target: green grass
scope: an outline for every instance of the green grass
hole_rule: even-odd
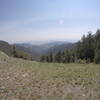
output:
[[[67,64],[49,63],[42,63],[38,62],[30,61],[19,59],[11,58],[4,54],[5,53],[0,52],[0,100],[2,99],[3,100],[100,100],[100,65],[92,64]]]

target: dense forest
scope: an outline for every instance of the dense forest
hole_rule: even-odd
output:
[[[98,29],[95,34],[92,34],[92,32],[88,32],[87,36],[83,35],[83,38],[82,36],[81,40],[74,44],[73,48],[69,48],[63,51],[59,51],[55,54],[52,52],[51,52],[47,55],[43,55],[40,60],[40,61],[45,62],[51,62],[66,63],[89,63],[91,62],[100,63],[100,29]]]

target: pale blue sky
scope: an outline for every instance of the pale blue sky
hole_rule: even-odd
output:
[[[100,0],[0,0],[0,40],[5,40],[11,43],[16,42],[32,41],[37,40],[37,41],[44,40],[56,40],[63,41],[61,40],[71,41],[75,41],[80,39],[83,34],[87,34],[88,31],[92,31],[95,32],[97,28],[100,28]]]

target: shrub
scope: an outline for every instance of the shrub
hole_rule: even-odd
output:
[[[74,62],[81,64],[86,64],[86,60],[78,59],[78,60]]]

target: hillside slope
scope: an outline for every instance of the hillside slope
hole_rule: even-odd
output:
[[[30,55],[22,50],[21,50],[17,48],[13,45],[12,45],[5,41],[1,41],[0,39],[0,51],[1,51],[5,53],[9,56],[13,56],[13,57],[27,59],[32,60],[32,59],[31,55]]]
[[[99,100],[100,98],[100,65],[90,64],[70,64],[46,63],[42,63],[25,60],[8,57],[7,55],[1,52],[0,53],[0,100]]]
[[[11,56],[13,56],[13,49],[11,45],[7,42],[3,41],[0,40],[0,50],[4,52],[8,55]]]

